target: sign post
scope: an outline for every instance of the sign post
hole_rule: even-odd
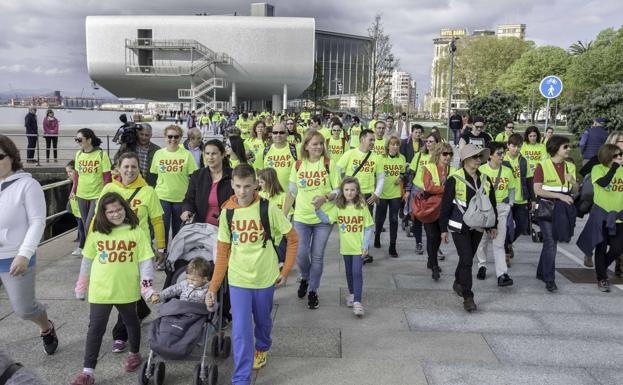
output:
[[[550,103],[551,99],[557,98],[561,93],[563,89],[563,84],[560,78],[553,75],[544,77],[540,83],[539,88],[541,95],[547,99],[546,113],[545,124],[544,129],[547,129],[550,111]]]

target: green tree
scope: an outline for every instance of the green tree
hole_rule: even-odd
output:
[[[457,49],[455,55],[454,80],[453,93],[469,99],[477,95],[488,95],[495,89],[497,80],[507,69],[513,63],[535,44],[531,41],[526,41],[515,37],[503,38],[498,38],[494,36],[479,36],[463,38],[457,41]],[[440,68],[449,68],[450,58],[448,54],[439,63]],[[445,76],[449,76],[447,70]]]
[[[592,41],[585,43],[579,40],[578,41],[570,46],[568,50],[571,55],[578,56],[585,53],[589,51],[592,45]]]
[[[545,76],[552,75],[558,75],[564,82],[567,70],[571,62],[571,57],[569,53],[562,48],[550,46],[543,46],[527,51],[516,61],[510,66],[500,78],[497,83],[500,89],[509,92],[516,94],[521,107],[529,111],[534,104],[534,109],[533,114],[539,108],[545,105],[546,99],[539,94],[538,87],[541,81]]]
[[[468,101],[469,114],[473,117],[480,116],[484,117],[486,124],[486,131],[494,135],[503,130],[507,121],[512,120],[519,105],[517,96],[510,93],[506,93],[495,90],[487,96],[476,96]]]
[[[604,85],[623,81],[623,27],[617,31],[610,29],[603,30],[597,37],[591,49],[580,55],[573,58],[572,62],[568,69],[567,76],[568,84],[566,85],[567,91],[567,100],[572,103],[581,103],[594,90]]]
[[[585,99],[584,103],[568,105],[561,111],[567,115],[568,126],[571,131],[579,135],[590,126],[593,120],[598,117],[606,118],[607,121],[605,126],[610,130],[623,130],[623,82],[611,84],[602,86],[596,89]]]

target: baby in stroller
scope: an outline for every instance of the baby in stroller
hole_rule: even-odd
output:
[[[194,257],[188,264],[186,270],[186,279],[180,282],[168,287],[159,293],[154,293],[151,297],[152,304],[160,302],[166,302],[169,298],[178,297],[181,301],[185,301],[199,303],[205,303],[205,298],[209,285],[209,280],[212,275],[213,269],[212,264],[201,257]]]

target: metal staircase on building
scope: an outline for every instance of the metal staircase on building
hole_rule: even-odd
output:
[[[228,85],[224,78],[216,77],[217,68],[225,70],[234,65],[231,57],[224,53],[216,53],[198,41],[189,39],[157,40],[150,38],[125,39],[125,67],[127,75],[136,76],[153,76],[190,77],[191,89],[178,89],[178,98],[190,100],[196,111],[201,112],[207,109],[218,110],[226,109],[228,103],[215,100],[215,89],[225,89]],[[178,55],[175,62],[179,62],[179,52],[186,52],[189,59],[183,60],[189,64],[173,64],[174,55]],[[158,52],[159,56],[154,60],[154,52]],[[208,94],[213,91],[212,97]],[[170,55],[165,54],[170,51]]]

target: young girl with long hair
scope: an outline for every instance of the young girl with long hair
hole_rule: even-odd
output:
[[[374,226],[374,222],[371,215],[357,179],[353,177],[345,177],[340,186],[334,208],[327,213],[318,209],[317,214],[323,223],[337,223],[339,231],[340,245],[340,252],[343,256],[345,267],[346,277],[349,293],[345,299],[347,306],[353,308],[353,314],[359,317],[364,316],[364,308],[362,304],[363,272],[363,257],[367,255],[370,237]]]
[[[119,194],[110,192],[103,195],[99,202],[92,229],[88,236],[83,252],[83,258],[75,293],[78,298],[83,298],[88,286],[88,300],[90,304],[89,323],[85,347],[83,370],[73,381],[71,385],[95,384],[93,373],[96,366],[102,341],[113,306],[118,310],[127,329],[129,340],[129,354],[123,367],[126,372],[133,372],[140,366],[141,358],[139,352],[141,332],[136,303],[142,295],[148,300],[152,294],[153,270],[152,263],[153,253],[150,240],[139,226],[139,220],[126,201]]]

